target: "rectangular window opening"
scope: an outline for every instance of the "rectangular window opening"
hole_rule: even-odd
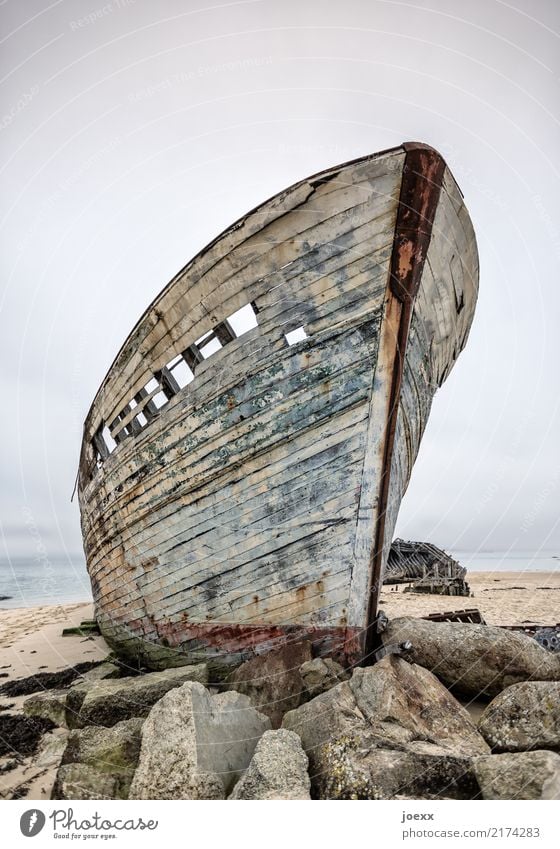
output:
[[[252,329],[258,326],[256,314],[256,308],[253,303],[249,303],[235,312],[227,318],[227,321],[237,337],[242,335]]]
[[[112,437],[109,429],[106,425],[103,429],[101,434],[109,452],[112,453],[116,447],[116,441]]]
[[[180,388],[184,387],[194,379],[194,374],[181,355],[175,365],[169,367]]]
[[[200,344],[196,343],[204,359],[208,359],[211,355],[223,347],[220,341],[214,335],[208,342]]]
[[[287,342],[290,346],[302,341],[308,337],[308,336],[303,326],[297,328],[284,334]]]
[[[142,428],[145,427],[148,422],[147,418],[146,417],[142,411],[135,417],[135,419]]]
[[[158,410],[160,409],[167,403],[168,399],[164,392],[161,391],[155,395],[152,400]]]

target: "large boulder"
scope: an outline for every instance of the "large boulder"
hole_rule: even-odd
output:
[[[310,781],[307,771],[308,759],[302,748],[299,736],[291,731],[280,729],[266,731],[259,741],[250,764],[243,776],[237,784],[229,798],[233,800],[260,800],[281,799],[285,800],[310,799]]]
[[[403,745],[415,740],[431,742],[448,750],[465,755],[477,755],[489,753],[489,748],[473,724],[467,712],[443,686],[431,672],[394,655],[388,655],[373,667],[355,669],[351,681],[341,683],[284,716],[283,726],[299,734],[314,771],[322,766],[316,761],[320,756],[321,746],[343,736],[349,736],[369,730],[374,731],[380,741]]]
[[[94,679],[89,680],[84,677],[81,677],[67,689],[55,689],[33,694],[23,704],[23,711],[26,715],[46,718],[51,720],[56,725],[62,728],[72,729],[80,726],[79,713],[87,692],[101,679]]]
[[[493,697],[510,685],[521,681],[536,680],[560,681],[560,656],[547,652],[533,639],[525,635],[497,627],[464,623],[436,622],[420,619],[398,618],[391,621],[382,636],[386,646],[409,641],[413,644],[406,656],[409,660],[435,673],[440,680],[453,691],[471,697],[483,695]]]
[[[44,735],[39,748],[33,759],[33,763],[36,767],[49,769],[60,765],[62,758],[67,746],[68,732],[60,729],[57,729]]]
[[[535,681],[516,684],[509,687],[492,700],[485,710],[479,721],[479,730],[495,752],[518,752],[539,749],[548,749],[560,751],[560,683]]]
[[[402,734],[394,729],[405,729],[412,735],[411,739],[426,741],[466,756],[488,753],[488,747],[474,725],[468,713],[431,672],[398,656],[389,655],[371,668],[357,668],[354,672],[350,684],[358,707],[371,726],[388,739],[402,742]]]
[[[235,692],[222,693],[212,696],[200,683],[188,682],[181,687],[170,691],[153,707],[143,726],[140,759],[129,793],[130,799],[225,799],[250,762],[258,741],[265,731],[270,729],[270,720],[254,708],[247,697]]]
[[[104,661],[91,669],[81,674],[80,678],[77,679],[77,683],[84,682],[94,682],[102,680],[119,678],[122,674],[122,667],[117,664],[110,661]]]
[[[406,745],[400,745],[383,739],[370,730],[342,736],[322,746],[315,761],[318,767],[312,778],[315,796],[321,799],[387,799],[404,798],[427,799],[473,799],[479,795],[479,787],[471,767],[471,759],[434,744],[417,742]]]
[[[168,691],[181,686],[188,681],[194,681],[204,684],[208,682],[208,669],[204,663],[192,666],[184,666],[160,672],[154,672],[138,676],[99,681],[88,685],[73,727],[82,727],[88,725],[100,725],[109,727],[121,721],[134,717],[146,717],[154,704],[160,700]]]
[[[23,705],[23,711],[26,716],[31,716],[45,718],[51,720],[57,727],[68,727],[67,722],[67,706],[68,690],[53,690],[42,693],[33,695],[26,699]]]
[[[476,783],[471,773],[461,784],[460,776],[465,772],[465,759],[489,753],[489,748],[473,724],[467,712],[429,671],[394,655],[388,655],[373,667],[356,669],[350,681],[341,683],[284,716],[283,727],[298,733],[310,761],[312,786],[319,798],[388,798],[405,793],[412,773],[418,769],[431,780],[414,784],[418,793],[421,786],[427,798],[438,795],[449,782],[456,788],[450,795],[455,798],[468,798]]]
[[[350,672],[344,669],[340,664],[328,657],[309,660],[302,664],[299,671],[305,688],[307,698],[313,698],[330,689],[337,684],[350,678]]]
[[[87,764],[73,763],[59,767],[51,796],[52,800],[90,800],[113,799],[121,798],[119,794],[119,783],[117,777],[109,773],[102,773]]]
[[[139,759],[143,718],[134,718],[129,720],[122,721],[109,728],[92,726],[71,732],[61,762],[62,776],[55,786],[56,792],[64,792],[65,783],[71,780],[67,777],[78,775],[81,771],[69,771],[63,768],[70,764],[83,764],[89,768],[84,774],[88,776],[87,785],[91,790],[97,771],[100,791],[106,794],[109,790],[106,775],[112,776],[111,788],[112,798],[126,799],[131,782]],[[56,798],[72,798],[70,797],[52,797]]]
[[[305,687],[300,671],[302,664],[312,659],[311,643],[305,641],[286,644],[279,649],[255,657],[239,666],[229,678],[228,688],[248,696],[253,706],[270,718],[273,728],[278,728],[285,713],[297,707],[305,696]]]
[[[119,667],[110,663],[103,663],[82,675],[67,689],[49,690],[32,695],[24,702],[23,709],[25,715],[50,719],[56,726],[74,729],[90,724],[109,726],[134,716],[146,716],[153,704],[170,689],[181,685],[188,680],[195,680],[205,684],[208,679],[208,670],[205,664],[190,666],[131,677],[118,678]]]
[[[535,799],[552,800],[560,800],[560,755],[553,752],[540,750],[528,752],[510,753],[480,757],[473,760],[473,769],[480,787],[482,798],[488,800],[531,800]]]

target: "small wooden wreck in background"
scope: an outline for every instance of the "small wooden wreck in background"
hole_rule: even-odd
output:
[[[470,588],[466,581],[466,569],[444,551],[429,543],[405,541],[396,538],[391,545],[384,577],[384,584],[413,584],[405,588],[405,592],[426,593],[444,595],[470,596]]]
[[[196,256],[163,290],[132,330],[99,389],[85,423],[79,471],[79,497],[85,551],[99,625],[106,639],[118,652],[151,667],[202,659],[218,664],[234,663],[293,639],[311,639],[316,653],[332,655],[348,665],[365,661],[375,645],[377,602],[399,506],[411,473],[436,389],[442,384],[467,341],[477,297],[478,263],[475,236],[462,196],[441,155],[426,145],[411,143],[341,165],[297,183],[244,216]]]

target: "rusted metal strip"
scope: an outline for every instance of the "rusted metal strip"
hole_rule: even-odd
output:
[[[416,143],[404,144],[406,150],[389,274],[389,294],[386,315],[398,315],[398,325],[396,329],[396,347],[389,401],[375,541],[370,560],[370,591],[364,661],[375,652],[379,639],[375,625],[382,580],[383,553],[391,469],[402,379],[409,331],[414,301],[420,285],[425,261],[431,239],[433,222],[439,199],[446,164],[440,154],[431,147]]]

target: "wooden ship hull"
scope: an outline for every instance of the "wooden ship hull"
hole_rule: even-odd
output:
[[[375,648],[377,601],[400,502],[408,483],[435,392],[445,379],[466,342],[477,297],[478,261],[473,229],[460,192],[442,157],[429,146],[412,143],[333,168],[300,182],[253,210],[213,241],[176,276],[150,306],[127,339],[97,393],[85,423],[78,482],[84,546],[99,625],[105,638],[120,654],[153,668],[199,660],[228,665],[295,639],[311,639],[316,653],[332,655],[347,665],[363,662]]]

